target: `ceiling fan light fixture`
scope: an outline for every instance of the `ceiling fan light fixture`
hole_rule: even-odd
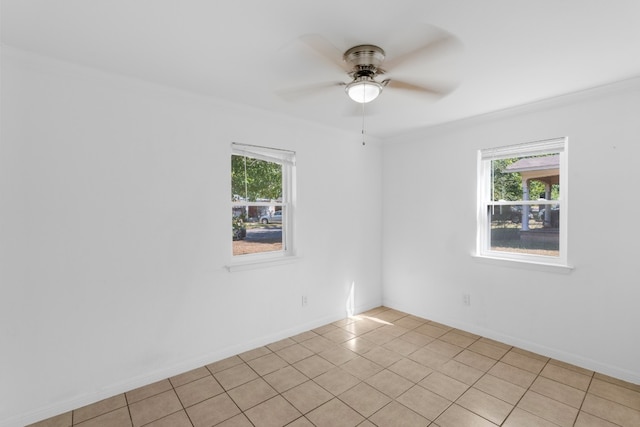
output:
[[[372,101],[377,98],[382,91],[383,85],[368,77],[364,76],[357,78],[345,87],[345,91],[352,100],[359,103],[367,103]]]

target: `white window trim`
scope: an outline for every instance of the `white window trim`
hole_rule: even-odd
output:
[[[567,271],[574,268],[568,264],[567,250],[568,210],[568,137],[561,137],[552,139],[521,144],[478,150],[477,188],[477,221],[476,252],[474,256],[479,260],[485,260],[493,264],[515,266],[526,266],[549,271]],[[559,257],[496,251],[491,250],[489,246],[490,225],[487,206],[491,198],[490,177],[488,176],[491,172],[491,160],[548,153],[554,152],[560,154],[560,177],[561,199],[556,201],[560,206],[561,211],[559,229]],[[540,204],[536,199],[529,201],[505,202],[493,203],[499,205],[505,205]]]
[[[246,255],[248,258],[241,261],[234,261],[225,266],[225,269],[230,272],[244,271],[249,270],[265,268],[277,266],[292,263],[298,261],[299,257],[292,255],[283,255],[281,251],[277,252],[271,252],[268,254],[278,254],[278,255],[254,257],[253,255]]]
[[[284,249],[277,251],[271,251],[262,253],[239,255],[234,255],[230,246],[230,262],[224,267],[230,272],[269,267],[293,262],[297,260],[295,248],[295,232],[296,180],[295,151],[238,143],[232,143],[229,158],[233,155],[244,156],[281,164],[283,177],[283,193],[281,202],[259,202],[251,204],[270,206],[276,205],[283,207],[284,217],[282,223],[283,243]],[[231,206],[245,205],[245,203],[232,201]],[[232,245],[231,239],[229,239],[230,245]]]

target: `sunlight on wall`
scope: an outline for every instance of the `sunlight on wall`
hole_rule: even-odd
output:
[[[346,303],[346,307],[347,317],[351,317],[355,315],[355,281],[353,281],[350,286]]]

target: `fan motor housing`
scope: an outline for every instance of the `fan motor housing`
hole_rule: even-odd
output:
[[[375,75],[385,58],[385,53],[383,49],[374,45],[359,45],[351,48],[346,51],[343,56],[344,61],[351,65],[353,69],[352,73],[358,75]]]

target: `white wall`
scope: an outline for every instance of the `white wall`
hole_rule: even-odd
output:
[[[2,141],[0,147],[0,282],[3,290],[0,300],[0,425],[23,425],[344,317],[349,288],[355,282],[357,310],[364,310],[381,304],[381,150],[375,141],[362,148],[358,132],[344,133],[246,108],[3,48],[2,57]],[[297,150],[298,170],[297,239],[300,261],[276,267],[231,273],[224,269],[230,258],[230,145],[232,141]],[[301,307],[301,295],[308,295],[308,307]]]
[[[639,233],[637,203],[640,163],[640,82],[636,80],[443,126],[386,143],[383,150],[383,301],[386,305],[631,381],[640,384],[640,341],[638,337],[640,289],[637,276]],[[478,149],[552,138],[569,137],[569,199],[568,257],[575,269],[567,274],[483,263],[474,258],[476,230],[476,167]],[[465,292],[471,295],[471,306],[462,304]]]

